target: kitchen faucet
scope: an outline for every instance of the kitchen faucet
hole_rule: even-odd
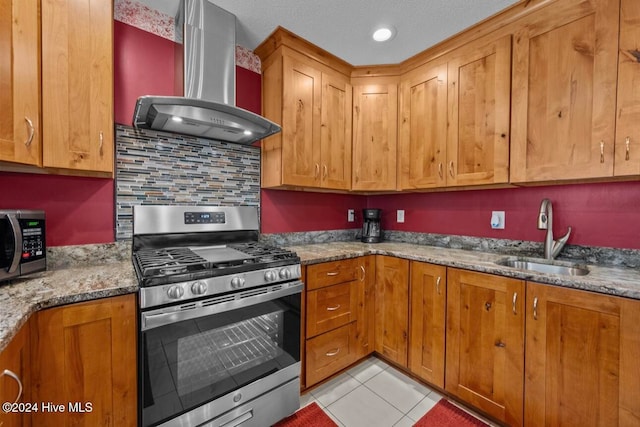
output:
[[[549,199],[546,198],[542,200],[538,220],[538,229],[547,230],[544,245],[544,255],[547,260],[552,260],[557,257],[557,256],[566,243],[571,232],[571,227],[568,227],[568,232],[556,242],[553,238],[553,213],[552,204]]]

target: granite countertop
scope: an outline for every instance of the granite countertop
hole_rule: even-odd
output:
[[[127,243],[118,242],[110,245],[88,245],[61,248],[48,259],[49,270],[16,280],[9,284],[0,285],[0,299],[2,306],[0,313],[0,350],[1,352],[33,313],[41,309],[66,304],[137,292],[138,284],[130,258],[130,249]],[[392,242],[373,244],[365,244],[358,242],[333,242],[285,246],[297,253],[305,265],[338,260],[373,254],[389,255],[412,260],[477,271],[617,296],[640,299],[640,271],[635,268],[611,267],[588,265],[590,272],[585,276],[570,276],[530,272],[501,266],[494,263],[508,255],[480,251],[456,249],[406,243]],[[97,255],[102,264],[92,265],[92,261]]]
[[[354,242],[335,242],[331,243],[290,246],[286,247],[296,252],[304,265],[356,257],[371,254],[388,255],[418,261],[471,270],[571,288],[636,299],[640,299],[640,273],[637,269],[610,267],[582,264],[589,268],[589,274],[584,276],[574,276],[542,273],[520,270],[495,264],[495,262],[508,257],[508,255],[491,253],[394,242],[371,244],[366,244]]]
[[[0,351],[2,351],[19,330],[27,321],[31,314],[41,309],[72,303],[137,292],[138,286],[131,261],[127,260],[92,266],[73,267],[56,270],[50,270],[14,280],[9,284],[0,284],[0,298],[2,308],[0,312]]]

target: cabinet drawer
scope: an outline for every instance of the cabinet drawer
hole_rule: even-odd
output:
[[[356,324],[354,322],[306,341],[306,385],[310,386],[328,377],[342,369],[348,366],[356,360]]]
[[[307,289],[311,290],[342,283],[358,279],[358,258],[349,259],[312,265],[307,267]]]
[[[349,282],[307,292],[307,337],[312,337],[344,325],[352,321],[356,320],[358,289],[357,282]]]

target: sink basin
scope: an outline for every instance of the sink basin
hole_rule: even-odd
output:
[[[542,273],[577,276],[583,276],[589,274],[589,269],[585,266],[568,262],[556,261],[549,261],[544,259],[526,258],[519,258],[512,257],[503,259],[497,261],[496,264],[517,269]]]

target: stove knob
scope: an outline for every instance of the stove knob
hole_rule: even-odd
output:
[[[232,277],[231,284],[232,288],[237,289],[245,286],[245,279],[240,277],[234,277],[233,279]]]
[[[269,270],[265,272],[265,276],[264,277],[267,282],[271,282],[277,279],[277,277],[276,272],[272,270]]]
[[[207,284],[201,281],[197,281],[192,284],[191,289],[192,293],[196,295],[201,295],[207,292]]]
[[[289,279],[291,276],[291,274],[289,270],[285,268],[284,268],[280,270],[279,273],[280,278],[285,279]]]
[[[170,299],[180,299],[184,294],[184,289],[180,286],[172,286],[168,289],[167,293]]]

